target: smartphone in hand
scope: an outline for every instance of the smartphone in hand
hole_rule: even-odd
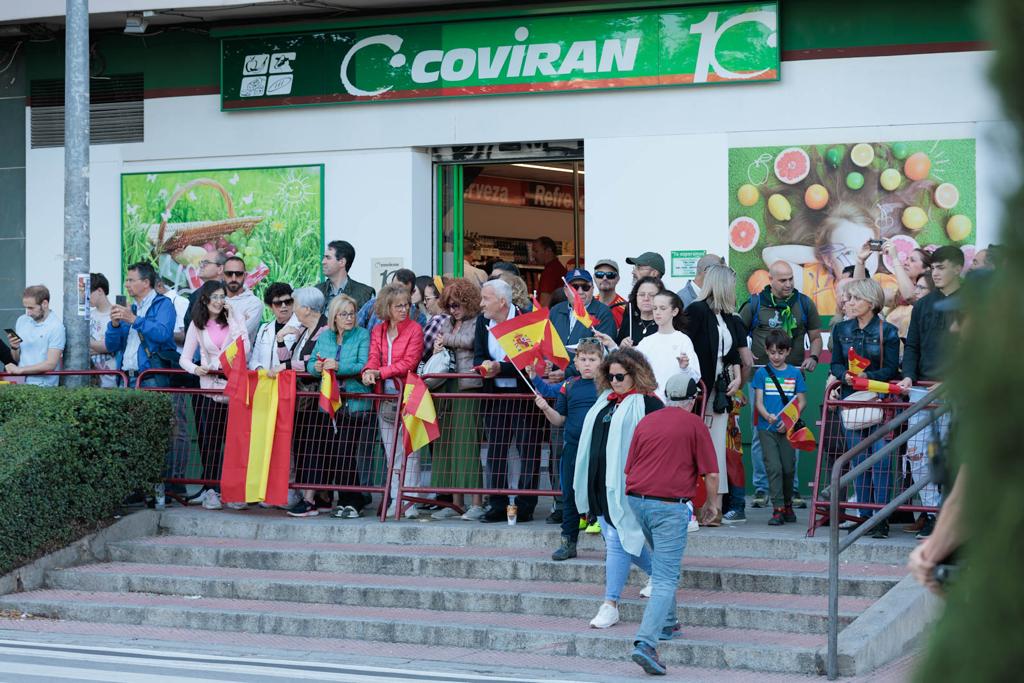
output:
[[[11,339],[16,341],[21,342],[22,340],[18,334],[16,333],[14,329],[10,328],[6,328],[4,330]]]
[[[116,305],[123,307],[127,307],[127,299],[125,295],[115,295],[115,301]]]

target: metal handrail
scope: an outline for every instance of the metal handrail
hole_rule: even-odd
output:
[[[930,469],[928,476],[920,479],[853,530],[842,543],[839,537],[839,523],[840,497],[834,493],[841,491],[863,473],[883,459],[891,456],[914,436],[933,424],[938,419],[949,412],[949,405],[942,405],[931,411],[930,419],[919,422],[846,473],[842,474],[843,466],[934,403],[943,390],[943,385],[936,385],[921,399],[876,429],[854,447],[836,459],[832,467],[829,487],[822,491],[822,496],[829,500],[829,605],[827,659],[827,675],[829,680],[835,680],[838,676],[839,557],[841,553],[931,482]]]

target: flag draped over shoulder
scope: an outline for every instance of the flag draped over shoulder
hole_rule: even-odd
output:
[[[856,353],[852,346],[848,351],[848,372],[855,377],[861,375],[870,365],[870,360]]]
[[[232,378],[244,376],[246,381],[236,381],[229,396],[227,433],[221,478],[221,491],[224,502],[265,502],[272,505],[286,505],[289,480],[291,447],[296,399],[296,376],[293,370],[282,371],[272,378],[267,376],[266,370],[251,371],[238,369],[237,358],[235,369],[231,374]]]
[[[406,377],[403,395],[402,421],[404,426],[404,444],[407,453],[411,453],[427,445],[440,436],[440,431],[437,416],[432,397],[426,385],[418,375],[411,372]]]
[[[880,394],[899,394],[903,393],[902,387],[897,383],[874,380],[861,377],[854,377],[852,386],[855,391],[868,391]]]

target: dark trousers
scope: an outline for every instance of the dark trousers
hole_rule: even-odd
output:
[[[539,466],[540,462],[543,416],[529,399],[495,399],[484,402],[484,423],[488,441],[487,465],[490,471],[489,489],[509,489],[508,465],[510,445],[515,441],[521,458],[521,468],[518,485],[519,490],[536,490],[539,485]],[[536,496],[517,495],[518,516],[532,515],[537,503]],[[508,495],[498,495],[490,496],[490,504],[496,513],[501,514],[509,501]]]
[[[785,433],[765,430],[758,430],[757,435],[760,441],[769,483],[770,496],[773,507],[779,508],[791,505],[793,494],[793,478],[795,467],[795,450],[789,442]]]
[[[561,534],[575,543],[578,539],[579,533],[579,512],[576,506],[575,493],[573,484],[576,460],[576,445],[570,445],[562,449],[559,468],[562,497],[562,515]]]

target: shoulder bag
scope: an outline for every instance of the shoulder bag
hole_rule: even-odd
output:
[[[863,407],[846,407],[841,409],[840,413],[843,426],[847,429],[852,431],[863,430],[881,424],[884,419],[884,412],[882,408],[870,405]],[[881,399],[876,393],[868,391],[859,391],[849,395],[842,401],[858,402],[869,404],[881,404]],[[884,367],[884,351],[883,324],[880,318],[879,327],[880,364]]]

